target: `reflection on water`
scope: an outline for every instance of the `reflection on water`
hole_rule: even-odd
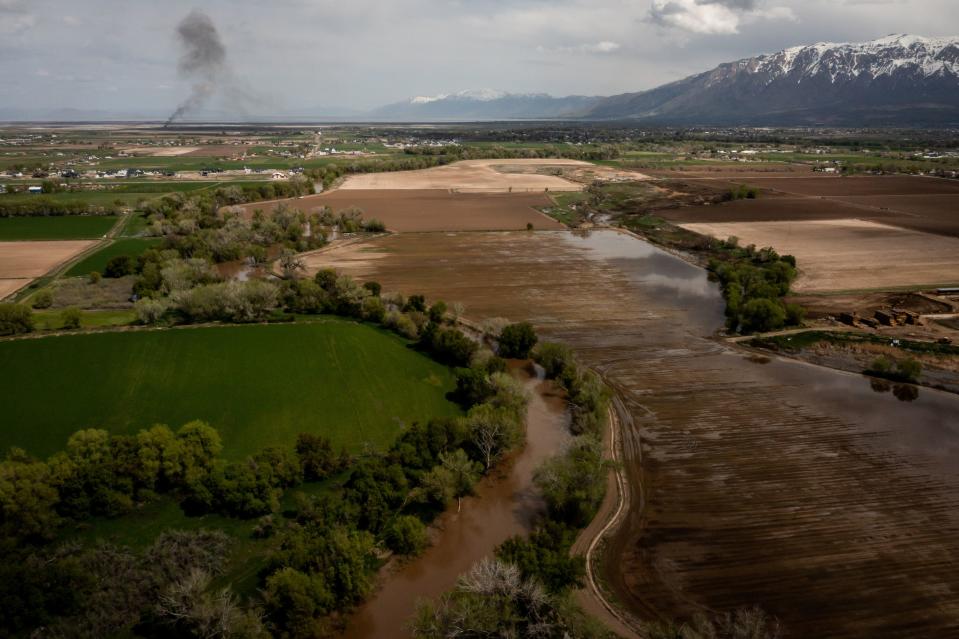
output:
[[[901,401],[908,402],[912,402],[917,400],[919,396],[919,387],[908,384],[894,384],[886,380],[880,378],[868,377],[871,389],[877,393],[887,393],[891,391],[895,397]]]
[[[708,272],[631,235],[610,230],[597,231],[562,235],[567,242],[579,248],[585,248],[590,256],[606,261],[620,270],[629,280],[632,285],[642,287],[644,294],[654,297],[666,305],[687,309],[689,322],[705,333],[712,333],[724,325],[724,305],[718,285],[709,278]]]

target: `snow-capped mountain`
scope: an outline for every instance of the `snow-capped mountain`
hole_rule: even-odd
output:
[[[392,104],[376,109],[370,113],[372,118],[411,121],[452,120],[543,119],[564,117],[574,113],[582,113],[603,98],[580,96],[555,97],[545,94],[515,94],[489,89],[481,89],[431,96],[417,96],[405,101]]]
[[[908,35],[894,35],[864,43],[823,43],[786,49],[777,53],[723,64],[710,71],[647,91],[606,98],[584,114],[589,119],[635,119],[706,124],[844,124],[849,125],[894,124],[906,125],[959,123],[959,37],[930,38]]]

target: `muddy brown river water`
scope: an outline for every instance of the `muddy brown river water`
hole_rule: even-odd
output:
[[[758,604],[781,619],[792,637],[959,637],[959,396],[923,389],[911,394],[875,391],[867,379],[791,361],[748,357],[710,337],[722,323],[722,300],[704,272],[635,238],[606,230],[584,235],[560,232],[398,234],[318,256],[312,266],[330,265],[357,276],[380,281],[385,288],[465,304],[470,319],[498,317],[532,321],[543,336],[571,344],[587,363],[602,371],[621,396],[632,422],[621,441],[628,479],[637,495],[624,525],[612,536],[601,568],[618,601],[644,619],[690,615],[699,610],[723,610]],[[419,585],[390,578],[382,593],[394,588],[408,600]],[[451,559],[441,552],[438,563],[425,558],[409,569],[429,571]],[[372,618],[389,619],[403,606],[384,605]],[[377,636],[379,626],[359,626],[351,636]],[[441,579],[426,579],[437,592],[454,585]],[[503,523],[480,519],[475,525],[497,530]]]

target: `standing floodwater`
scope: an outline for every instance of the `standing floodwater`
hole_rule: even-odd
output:
[[[569,343],[587,363],[603,371],[629,410],[634,426],[622,439],[627,474],[634,489],[643,486],[643,512],[632,511],[607,547],[605,577],[620,601],[642,617],[685,616],[703,609],[724,610],[757,604],[779,617],[793,636],[864,637],[959,636],[959,397],[923,388],[916,397],[875,390],[867,378],[776,358],[764,364],[734,351],[712,336],[723,323],[723,300],[704,272],[635,238],[611,231],[598,231],[582,236],[566,233],[489,233],[405,234],[374,240],[368,250],[324,257],[346,272],[380,281],[386,290],[400,290],[465,304],[469,317],[533,321],[542,335]]]

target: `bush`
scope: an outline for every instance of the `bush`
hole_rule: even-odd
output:
[[[428,539],[425,526],[419,518],[408,515],[403,515],[396,518],[386,531],[385,541],[388,548],[398,554],[415,556],[421,553],[428,543]]]
[[[51,307],[53,303],[53,295],[50,289],[45,288],[38,292],[32,299],[32,306],[36,309],[46,309]]]
[[[30,308],[24,305],[11,303],[0,303],[0,336],[14,335],[31,332],[34,328],[34,321],[33,314]]]
[[[62,323],[62,328],[70,330],[80,328],[82,320],[82,314],[79,308],[75,307],[70,307],[65,309],[64,309],[61,315]]]
[[[100,283],[102,275],[97,271],[91,271],[88,276],[88,280],[91,285],[95,285]]]
[[[525,322],[505,326],[502,330],[498,338],[499,346],[499,353],[503,358],[525,359],[529,357],[529,353],[536,344],[538,339],[534,329],[530,323]]]
[[[109,278],[118,278],[133,274],[136,269],[136,261],[132,257],[125,255],[119,255],[112,258],[107,262],[103,275]]]
[[[913,358],[909,358],[904,360],[899,361],[897,366],[898,372],[902,379],[912,382],[917,382],[921,376],[922,366],[920,362]]]
[[[157,325],[163,320],[168,308],[168,302],[164,299],[158,299],[144,298],[137,301],[134,305],[134,311],[139,322],[145,325]]]

